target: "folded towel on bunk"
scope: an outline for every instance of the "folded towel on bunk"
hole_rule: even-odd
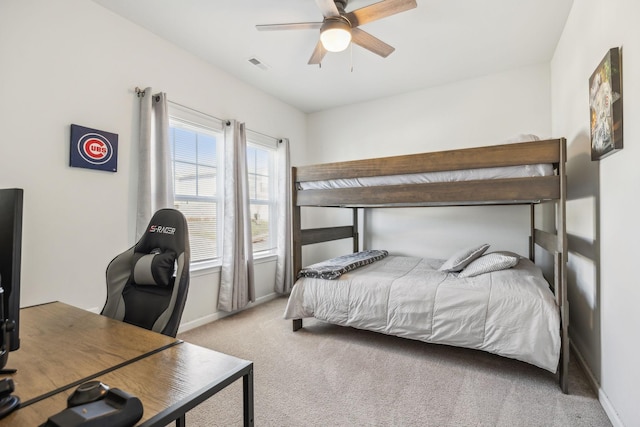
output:
[[[298,278],[307,277],[319,278],[331,280],[339,278],[343,274],[362,266],[367,265],[384,258],[388,255],[388,251],[384,250],[367,250],[346,255],[341,256],[317,263],[303,268],[297,275]]]

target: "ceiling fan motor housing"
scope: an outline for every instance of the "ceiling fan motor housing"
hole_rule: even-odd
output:
[[[349,0],[334,0],[334,2],[337,8],[340,13],[341,14],[345,13],[345,9],[347,5],[348,1]]]

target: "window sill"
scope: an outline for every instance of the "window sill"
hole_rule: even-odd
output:
[[[220,272],[221,268],[221,260],[217,259],[217,260],[192,263],[190,267],[190,273],[197,277],[197,276]],[[272,253],[265,253],[267,254],[255,255],[254,253],[254,264],[259,264],[273,262],[277,261],[277,255]]]

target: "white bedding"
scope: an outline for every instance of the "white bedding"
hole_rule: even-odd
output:
[[[536,164],[530,165],[474,169],[413,174],[341,179],[302,182],[298,184],[300,189],[304,190],[317,189],[328,189],[393,185],[416,184],[440,182],[450,182],[476,180],[499,179],[525,177],[548,176],[553,174],[553,166],[550,164]]]
[[[379,261],[344,274],[337,281],[303,277],[297,281],[291,293],[285,312],[285,319],[298,319],[312,317],[331,323],[390,334],[423,341],[479,349],[532,364],[556,373],[560,349],[560,320],[555,298],[537,266],[527,259],[521,259],[516,267],[461,280],[453,274],[437,271],[444,261],[391,255]]]

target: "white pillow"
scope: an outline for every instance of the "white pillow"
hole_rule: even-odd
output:
[[[458,274],[458,278],[473,277],[485,273],[507,269],[514,267],[519,262],[519,257],[498,252],[494,252],[482,256],[472,262]]]
[[[490,244],[484,244],[478,247],[466,248],[455,253],[439,268],[439,271],[452,272],[457,272],[463,270],[469,263],[478,258],[489,248]]]

